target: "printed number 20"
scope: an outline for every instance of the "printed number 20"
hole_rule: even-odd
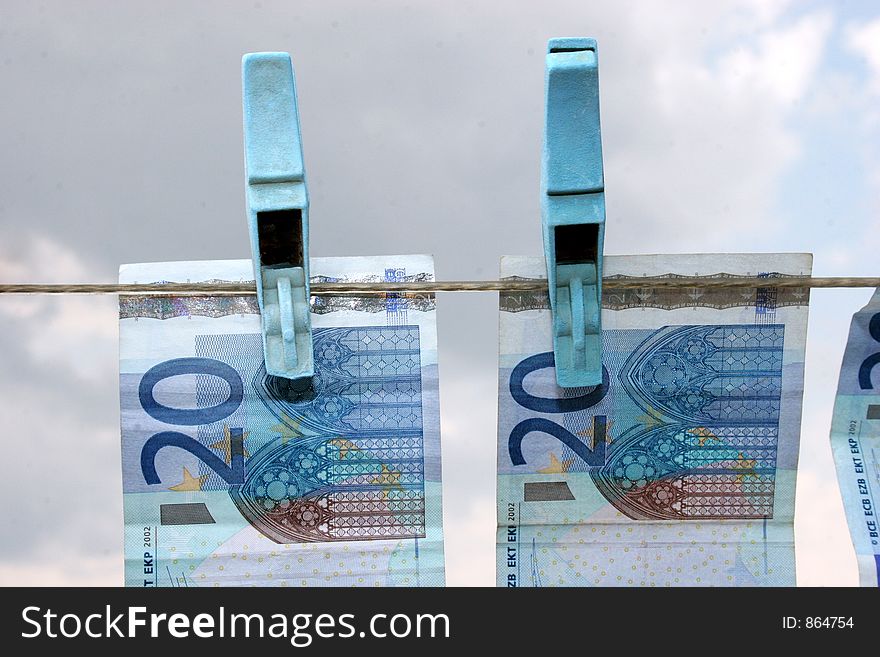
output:
[[[204,358],[180,358],[158,364],[145,373],[139,385],[139,400],[145,411],[154,418],[165,423],[183,426],[195,426],[220,421],[232,414],[243,401],[243,385],[240,377],[233,367],[216,360]],[[227,464],[195,439],[182,433],[170,431],[157,433],[145,442],[141,452],[141,467],[146,484],[161,484],[154,462],[159,450],[165,447],[176,447],[191,453],[202,461],[230,485],[243,483],[245,475],[243,452],[243,433],[241,428],[230,429],[231,449],[231,466]],[[214,376],[223,379],[229,386],[229,397],[211,408],[185,409],[170,407],[159,403],[154,396],[154,387],[164,379],[185,374],[196,374]]]
[[[555,367],[554,352],[546,352],[529,357],[520,362],[512,371],[509,382],[510,391],[513,398],[520,406],[536,412],[550,414],[565,413],[588,409],[599,403],[607,395],[609,379],[607,370],[603,367],[603,383],[586,394],[569,398],[549,398],[537,397],[524,390],[524,378],[536,370]],[[593,417],[593,435],[597,439],[592,450],[573,434],[557,423],[544,418],[529,418],[516,425],[511,432],[508,445],[511,462],[515,465],[524,465],[526,461],[522,453],[522,442],[526,435],[532,432],[543,432],[556,438],[571,449],[589,466],[599,467],[605,464],[605,442],[604,438],[607,422],[606,416],[598,415]]]

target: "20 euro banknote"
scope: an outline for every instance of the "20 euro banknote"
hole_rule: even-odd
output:
[[[794,585],[793,511],[803,386],[803,372],[809,289],[773,287],[774,277],[810,275],[811,255],[752,255],[606,256],[605,276],[767,276],[767,286],[757,289],[710,288],[605,290],[603,298],[603,384],[594,388],[562,389],[556,386],[548,299],[545,293],[510,293],[501,295],[497,511],[497,585],[502,586],[709,586]],[[507,257],[502,260],[502,277],[545,278],[543,258]]]
[[[878,506],[880,491],[880,288],[865,307],[853,316],[848,340],[841,369],[831,428],[831,444],[845,511],[857,558],[860,586],[880,587],[880,510]]]
[[[312,381],[297,383],[267,375],[263,361],[260,315],[255,296],[133,296],[120,298],[120,385],[125,531],[125,582],[132,586],[256,585],[317,586],[443,585],[444,581],[436,329],[434,297],[390,294],[379,297],[313,297],[311,303],[316,374]],[[312,281],[388,281],[433,280],[433,261],[427,256],[311,259]],[[123,265],[121,283],[235,281],[254,280],[250,260]]]

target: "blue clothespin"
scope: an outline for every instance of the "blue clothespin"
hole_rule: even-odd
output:
[[[596,40],[588,38],[560,38],[549,40],[546,61],[546,98],[544,144],[542,164],[542,224],[552,317],[556,376],[558,385],[564,387],[596,386],[602,383],[601,294],[605,208],[599,113],[598,65]]]
[[[290,56],[286,53],[253,53],[243,56],[243,102],[248,218],[258,299],[262,318],[265,366],[269,374],[290,379],[302,379],[314,376],[314,360],[309,302],[308,201],[304,171],[294,78]]]

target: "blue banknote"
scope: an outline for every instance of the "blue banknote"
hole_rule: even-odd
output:
[[[126,546],[126,584],[137,586],[246,585],[308,586],[317,585],[439,585],[444,583],[440,495],[439,423],[433,299],[393,296],[313,299],[315,378],[302,384],[266,374],[254,297],[128,297],[120,301],[122,448]],[[390,259],[332,258],[312,261],[312,272],[324,280],[406,280],[407,276],[431,277],[431,259],[411,257]],[[250,261],[126,266],[120,275],[124,281],[237,280],[248,277]]]
[[[549,312],[545,294],[504,294],[501,300],[501,346],[499,388],[497,583],[501,586],[574,586],[794,585],[793,514],[803,380],[808,291],[772,287],[774,276],[809,274],[810,256],[635,256],[606,259],[607,274],[768,276],[768,287],[749,290],[607,290],[603,302],[603,384],[592,388],[564,389],[556,387]],[[523,278],[541,277],[540,259],[508,258],[502,262],[502,275]]]
[[[880,587],[880,456],[880,288],[866,306],[854,315],[843,360],[833,414],[831,433],[831,444],[845,511],[857,558],[860,586]]]

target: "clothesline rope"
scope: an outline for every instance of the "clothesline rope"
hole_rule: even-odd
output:
[[[714,288],[747,289],[770,288],[849,288],[880,287],[880,277],[799,277],[795,276],[741,277],[694,277],[665,276],[661,277],[608,277],[603,279],[603,289]],[[255,282],[251,281],[238,283],[224,282],[196,283],[66,284],[0,284],[0,294],[104,294],[170,296],[202,295],[215,296],[244,296],[256,294]],[[358,296],[394,293],[428,294],[438,292],[496,291],[503,292],[538,292],[547,290],[547,282],[542,280],[507,279],[478,281],[346,282],[315,282],[310,285],[312,295],[318,296],[331,295]]]

